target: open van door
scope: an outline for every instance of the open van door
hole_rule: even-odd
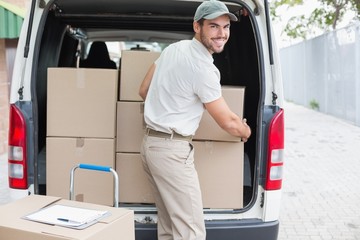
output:
[[[35,134],[33,122],[37,120],[33,118],[33,105],[30,96],[24,99],[24,86],[30,83],[24,78],[30,78],[30,73],[25,71],[31,71],[32,67],[32,59],[28,59],[30,49],[31,41],[34,42],[37,31],[37,26],[34,27],[34,23],[36,0],[32,0],[28,15],[24,22],[21,30],[23,38],[20,38],[18,46],[16,60],[14,70],[13,79],[17,79],[16,81],[12,81],[13,86],[10,101],[9,128],[8,151],[8,164],[9,186],[10,188],[19,189],[28,189],[30,185],[37,186],[36,182],[37,170],[36,163],[34,160],[34,150],[36,146],[35,141],[30,141],[29,137]],[[27,89],[27,93],[30,93],[30,89]],[[15,95],[14,90],[18,90]],[[36,188],[34,192],[38,192]]]

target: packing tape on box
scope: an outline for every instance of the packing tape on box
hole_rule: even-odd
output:
[[[205,147],[208,153],[209,152],[211,155],[213,153],[214,145],[213,141],[205,141]]]
[[[77,138],[76,141],[76,147],[78,148],[82,148],[83,147],[85,143],[84,138]]]
[[[78,156],[83,156],[84,148],[83,148],[85,144],[85,139],[83,138],[76,138],[76,142],[75,155]]]
[[[76,87],[81,89],[85,88],[85,70],[83,69],[78,69],[78,71],[76,71],[77,76],[76,81]]]

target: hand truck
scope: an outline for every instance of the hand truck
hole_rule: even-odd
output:
[[[95,165],[89,164],[82,164],[82,163],[73,167],[70,174],[70,200],[74,200],[74,176],[75,170],[79,168],[82,169],[98,171],[106,172],[110,172],[113,174],[114,180],[114,207],[118,208],[119,204],[119,186],[118,175],[115,170],[110,167],[104,166]]]

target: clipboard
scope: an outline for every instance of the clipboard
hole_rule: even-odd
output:
[[[88,227],[100,221],[101,219],[111,215],[110,211],[105,211],[90,209],[68,206],[63,205],[59,204],[54,204],[27,215],[22,218],[24,219],[42,223],[47,224],[54,225],[76,229],[83,229]]]

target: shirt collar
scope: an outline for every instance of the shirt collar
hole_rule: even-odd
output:
[[[194,37],[192,40],[192,44],[199,52],[201,54],[205,57],[210,61],[213,62],[213,57],[212,55],[204,45]]]

